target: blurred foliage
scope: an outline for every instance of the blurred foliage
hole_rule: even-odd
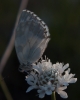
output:
[[[79,87],[80,81],[79,82],[80,74],[79,75],[80,67],[80,0],[29,0],[29,2],[27,8],[28,9],[36,13],[39,17],[43,19],[49,27],[50,33],[51,35],[51,39],[47,48],[44,54],[45,55],[50,58],[53,63],[56,63],[57,61],[67,63],[69,62],[72,73],[76,73],[76,78],[77,76],[78,80],[76,84],[72,84],[68,87],[67,92],[69,96],[70,97],[66,100],[75,100],[79,99],[80,91]],[[40,99],[36,96],[36,92],[34,91],[31,92],[27,94],[25,92],[28,86],[26,82],[25,81],[25,75],[19,72],[18,69],[19,63],[16,55],[15,48],[14,49],[4,69],[3,74],[4,79],[13,98],[13,100],[29,100],[34,99],[32,100],[36,100]],[[18,11],[20,4],[21,0],[0,0],[0,60],[9,42],[10,38],[12,34],[13,29]],[[45,100],[50,100],[50,96],[46,96],[47,97],[43,99]],[[60,98],[57,94],[57,100],[62,100],[64,99]],[[4,95],[1,89],[0,94],[1,95]],[[2,99],[2,96],[1,96],[0,97],[1,99],[4,100],[6,99]]]

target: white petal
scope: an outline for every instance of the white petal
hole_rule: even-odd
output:
[[[75,83],[77,80],[77,78],[71,78],[69,81],[69,83]]]
[[[50,81],[46,84],[50,87],[52,85]]]
[[[38,87],[36,86],[31,86],[27,89],[26,93],[31,91],[32,89],[36,89]]]
[[[39,87],[41,90],[45,90],[47,88],[43,86],[39,86]]]
[[[30,85],[34,85],[34,82],[32,81],[28,81],[27,79],[27,83]]]
[[[51,95],[52,93],[52,91],[51,90],[47,90],[46,93],[47,95]]]
[[[29,76],[26,80],[29,85],[36,85],[37,81],[37,78],[35,74],[33,78],[33,76]]]
[[[69,66],[68,62],[67,64],[63,66],[63,70],[67,69]]]
[[[66,80],[70,79],[69,78],[69,74],[67,73],[62,77]],[[67,71],[66,70],[66,72],[67,72]]]
[[[62,79],[59,75],[58,78],[59,84],[66,85],[67,87],[68,83],[64,78],[63,76]]]
[[[68,72],[69,74],[71,69],[69,68],[68,68],[67,72],[68,70]]]
[[[28,76],[25,76],[25,78],[28,78]]]
[[[45,95],[45,88],[42,86],[40,86],[41,90],[37,90],[37,91],[39,94],[39,98],[43,98]]]
[[[55,88],[55,85],[54,87],[52,86],[51,88],[52,92]]]
[[[68,96],[66,92],[64,91],[58,91],[58,94],[63,98],[68,98]]]
[[[69,82],[63,82],[62,84],[66,86],[70,85],[67,83]]]
[[[69,79],[75,76],[75,74],[69,74]]]
[[[59,91],[67,89],[67,86],[65,86],[57,88],[58,91],[59,89]]]
[[[41,93],[42,90],[37,90],[38,93]]]
[[[34,80],[33,76],[31,74],[30,76],[26,76],[26,80]]]
[[[35,85],[38,81],[38,78],[36,76],[35,79],[34,83]]]
[[[64,81],[68,82],[69,78],[69,75],[64,75],[63,77],[63,81]]]
[[[43,98],[45,95],[45,91],[44,93],[40,93],[39,96],[39,98]]]

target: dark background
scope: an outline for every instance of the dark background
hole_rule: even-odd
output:
[[[34,12],[42,19],[44,20],[49,27],[50,32],[51,36],[51,39],[46,50],[45,51],[44,55],[51,59],[52,63],[60,62],[64,62],[64,64],[68,63],[70,64],[71,72],[76,74],[76,76],[78,79],[77,83],[69,85],[67,91],[69,98],[65,100],[79,100],[80,98],[80,80],[79,82],[80,74],[80,0],[29,0],[27,8],[28,9]],[[26,94],[25,92],[28,87],[28,85],[25,80],[25,76],[24,74],[19,72],[18,69],[19,63],[16,55],[15,48],[14,48],[10,56],[4,69],[2,74],[3,76],[3,78],[10,92],[13,99],[14,100],[40,100],[36,94],[37,94],[36,90],[34,90]],[[0,60],[9,42],[15,23],[15,22],[20,4],[21,0],[0,0]],[[1,87],[0,85],[0,100],[7,100],[5,96]],[[41,100],[50,100],[51,97],[50,96],[46,96],[46,97]],[[58,96],[56,92],[57,100],[64,100]]]

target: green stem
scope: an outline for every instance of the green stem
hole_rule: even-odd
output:
[[[13,100],[11,95],[9,91],[3,78],[1,74],[0,75],[0,86],[2,89],[6,98],[6,100]]]
[[[51,96],[51,98],[52,100],[56,100],[55,92],[53,92]]]

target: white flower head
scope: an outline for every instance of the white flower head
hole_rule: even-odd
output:
[[[67,87],[69,84],[70,83],[75,83],[77,80],[78,79],[73,77],[76,75],[71,73],[70,75],[70,68],[68,68],[69,66],[69,64],[63,65],[63,63],[59,63],[53,64],[51,63],[50,59],[46,59],[44,60],[42,59],[41,61],[36,64],[33,65],[34,70],[27,76],[26,75],[26,79],[25,79],[30,86],[27,90],[26,92],[29,92],[33,89],[37,89],[38,95],[39,93],[39,98],[41,98],[45,97],[45,93],[47,95],[51,95],[53,91],[54,93],[54,91],[56,92],[63,98],[67,98],[68,96],[66,92],[64,91]]]

